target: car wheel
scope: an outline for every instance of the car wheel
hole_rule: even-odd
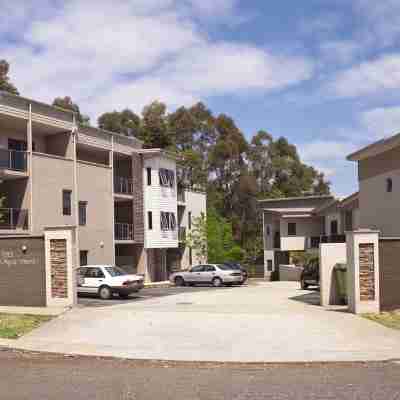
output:
[[[303,290],[307,290],[308,286],[308,285],[303,278],[300,283],[301,283],[301,289]]]
[[[107,286],[102,286],[101,288],[100,286],[99,293],[98,291],[99,297],[103,300],[107,300],[111,298],[112,297],[112,293],[111,289]]]
[[[176,286],[185,286],[185,282],[183,278],[179,276],[175,278],[174,282]]]
[[[212,280],[212,285],[215,287],[221,287],[223,285],[223,281],[219,278],[217,277]]]

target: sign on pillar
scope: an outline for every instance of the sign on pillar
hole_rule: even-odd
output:
[[[369,313],[377,313],[380,311],[379,282],[379,231],[374,231],[364,229],[346,233],[347,249],[347,274],[348,286],[347,284],[349,309],[348,310],[356,314]]]

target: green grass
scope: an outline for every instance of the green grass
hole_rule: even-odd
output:
[[[371,320],[379,323],[387,327],[400,330],[400,310],[395,310],[397,311],[387,312],[383,312],[379,314],[365,314],[364,317]]]
[[[22,314],[12,314],[0,313],[0,338],[12,339],[16,339],[38,327],[42,324],[48,321],[53,318],[50,316],[45,316]]]

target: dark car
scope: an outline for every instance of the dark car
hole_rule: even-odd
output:
[[[226,262],[223,264],[230,266],[233,270],[237,270],[242,272],[243,279],[243,283],[247,281],[248,277],[248,273],[246,269],[245,268],[241,266],[241,264],[234,262]]]
[[[313,258],[305,265],[301,274],[300,282],[301,284],[301,289],[306,289],[310,286],[319,286],[320,282],[319,269],[319,259],[317,258]]]

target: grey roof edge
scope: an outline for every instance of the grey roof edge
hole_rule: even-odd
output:
[[[283,201],[304,200],[314,199],[334,199],[334,195],[315,195],[311,196],[306,196],[292,197],[276,198],[266,199],[262,199],[256,200],[261,203],[266,202],[266,203],[270,202]]]

